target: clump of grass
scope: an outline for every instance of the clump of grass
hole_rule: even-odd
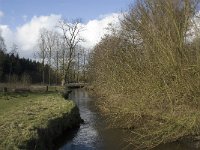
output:
[[[61,135],[63,131],[74,126],[78,125],[80,122],[80,118],[78,110],[73,102],[64,100],[60,95],[56,94],[34,94],[32,93],[25,97],[18,95],[16,97],[12,97],[12,100],[5,100],[1,96],[0,101],[0,108],[0,134],[1,132],[0,139],[0,149],[53,149],[52,143],[54,139]]]

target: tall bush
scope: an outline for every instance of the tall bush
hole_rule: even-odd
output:
[[[90,71],[93,78],[93,84],[97,93],[105,98],[100,103],[101,108],[118,127],[129,128],[134,135],[130,142],[139,148],[151,148],[162,143],[173,141],[185,136],[199,133],[199,125],[200,93],[200,67],[199,60],[200,56],[198,42],[194,41],[188,41],[187,34],[192,25],[192,19],[196,12],[196,7],[200,1],[190,0],[138,0],[136,4],[131,7],[129,13],[124,15],[124,19],[121,22],[121,30],[117,33],[107,36],[94,48],[90,64]]]

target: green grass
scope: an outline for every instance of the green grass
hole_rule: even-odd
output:
[[[80,122],[80,117],[78,112],[73,110],[78,110],[73,102],[64,100],[60,95],[53,93],[47,94],[37,93],[39,94],[34,93],[26,94],[13,94],[15,93],[6,95],[1,94],[0,97],[0,149],[44,149],[46,145],[44,144],[50,145],[53,139],[60,135],[63,131],[72,126]]]

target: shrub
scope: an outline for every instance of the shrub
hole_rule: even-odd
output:
[[[113,121],[113,125],[117,125],[118,127],[129,128],[134,135],[130,142],[138,148],[151,148],[163,143],[173,141],[188,135],[199,134],[200,119],[198,117],[200,105],[199,97],[200,95],[200,67],[199,62],[200,54],[199,52],[200,48],[196,41],[189,42],[187,39],[187,34],[190,29],[192,24],[191,20],[195,13],[198,1],[190,0],[138,0],[136,5],[131,7],[129,13],[124,15],[124,19],[121,22],[121,30],[117,33],[107,36],[94,48],[90,62],[90,73],[92,77],[94,86],[97,93],[105,98],[100,103],[101,108],[109,117]]]

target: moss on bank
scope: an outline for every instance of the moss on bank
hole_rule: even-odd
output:
[[[54,149],[53,140],[60,136],[66,129],[72,128],[79,125],[81,121],[79,111],[74,102],[64,100],[60,95],[56,94],[32,94],[20,95],[12,94],[14,95],[0,96],[0,134],[1,132],[0,139],[0,149]]]

